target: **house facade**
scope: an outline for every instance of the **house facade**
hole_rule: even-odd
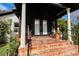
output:
[[[12,11],[8,12],[4,12],[0,14],[0,20],[5,20],[9,23],[11,24],[10,27],[11,33],[8,35],[10,40],[10,36],[14,36],[17,37],[15,38],[20,40],[17,40],[19,43],[18,52],[18,56],[65,56],[69,55],[67,56],[74,55],[79,55],[78,52],[78,46],[73,44],[72,35],[71,16],[71,12],[75,10],[77,10],[79,5],[77,4],[72,4],[68,3],[70,4],[54,3],[19,3],[21,4],[14,3],[16,7],[17,8],[12,9]],[[66,14],[67,16],[67,38],[69,39],[65,40],[62,39],[63,33],[59,33],[60,30],[58,26],[57,25],[57,19],[62,17],[62,16]],[[10,42],[9,39],[8,42]]]
[[[25,4],[22,4],[22,8],[21,12],[22,10],[21,15],[21,30],[20,35],[21,33],[20,38],[20,44],[18,52],[19,52],[18,55],[30,55],[27,53],[31,53],[29,52],[30,48],[29,44],[30,46],[30,44],[35,43],[35,42],[30,43],[32,42],[29,40],[34,40],[35,41],[36,38],[37,41],[36,42],[38,42],[38,43],[42,41],[38,41],[39,40],[43,40],[43,42],[46,41],[47,42],[51,40],[51,37],[50,40],[49,40],[48,36],[49,36],[57,30],[57,20],[55,20],[63,15],[64,14],[62,14],[65,9],[65,11],[68,16],[68,20],[67,18],[68,22],[67,20],[68,28],[68,41],[71,42],[72,42],[71,33],[71,26],[70,11],[72,9],[65,7],[61,6],[57,4],[50,4],[46,3],[48,4],[44,4],[40,3],[42,4],[38,3],[40,4],[36,3],[29,3]],[[27,34],[27,40],[26,38],[26,32]],[[30,37],[31,35],[32,33],[32,37]],[[39,48],[42,46],[37,47]],[[19,7],[20,6],[16,7],[19,8]],[[46,38],[47,40],[47,41],[45,40]],[[32,53],[34,53],[33,50]],[[39,44],[35,44],[37,45]],[[35,52],[37,52],[36,50]],[[42,36],[44,37],[41,37]],[[26,42],[27,41],[27,44]]]

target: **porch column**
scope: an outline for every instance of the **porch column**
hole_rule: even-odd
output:
[[[22,5],[22,11],[21,15],[22,13],[21,18],[21,33],[20,44],[19,51],[19,55],[23,56],[24,54],[25,56],[25,49],[26,51],[25,46],[25,31],[26,25],[25,27],[26,23],[25,25],[26,19],[26,4],[24,2]]]
[[[68,26],[68,39],[71,43],[72,42],[71,33],[71,24],[70,13],[70,8],[67,8],[67,9],[68,21],[67,20]]]

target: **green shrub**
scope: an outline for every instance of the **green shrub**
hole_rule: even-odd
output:
[[[7,36],[9,32],[9,28],[10,24],[9,25],[7,21],[4,21],[0,20],[0,44],[7,43],[8,37],[9,36]]]
[[[9,37],[6,35],[10,35],[10,26],[11,24],[7,21],[3,20],[5,21],[1,20],[0,21],[0,55],[3,56],[4,56],[8,55],[13,56],[17,55],[18,51],[18,49],[19,43],[17,42],[15,37]],[[10,39],[10,41],[7,40]]]
[[[6,44],[2,44],[0,47],[0,56],[5,56],[9,55],[10,56],[14,56],[18,55],[18,51],[19,43],[17,42],[15,37],[11,37],[10,42]]]
[[[18,54],[18,51],[19,43],[17,42],[15,37],[11,37],[10,46],[10,55],[13,56]]]
[[[9,44],[3,44],[2,46],[1,44],[0,51],[0,56],[5,56],[10,55],[8,54],[10,49],[8,48],[10,48]]]

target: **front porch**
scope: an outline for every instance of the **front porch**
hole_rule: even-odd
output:
[[[52,9],[53,10],[55,6],[53,8],[49,7],[51,8],[48,7],[51,5],[49,4],[22,4],[22,15],[21,19],[22,17],[21,22],[21,30],[20,34],[21,32],[20,41],[20,46],[18,50],[18,55],[21,56],[26,56],[24,55],[32,56],[63,56],[76,55],[74,54],[78,53],[78,46],[75,46],[72,41],[71,34],[71,29],[70,14],[70,8],[68,8],[66,9],[68,16],[68,40],[62,40],[60,36],[55,35],[55,37],[52,37],[53,34],[58,31],[57,28],[57,20],[51,17],[55,15],[54,14],[58,13],[57,12],[52,15],[50,14],[53,14],[49,12],[49,10],[51,11],[50,8]],[[47,8],[49,8],[49,9],[47,12],[46,9]],[[55,10],[57,10],[56,8]],[[26,7],[27,5],[27,8]],[[59,8],[60,10],[60,7]],[[27,13],[26,11],[27,10]],[[26,33],[28,34],[25,34]]]

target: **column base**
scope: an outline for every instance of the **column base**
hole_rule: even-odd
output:
[[[18,56],[27,56],[27,50],[26,52],[27,49],[25,47],[23,48],[20,47],[18,50]]]
[[[74,42],[72,41],[69,42],[72,44],[74,44]]]

